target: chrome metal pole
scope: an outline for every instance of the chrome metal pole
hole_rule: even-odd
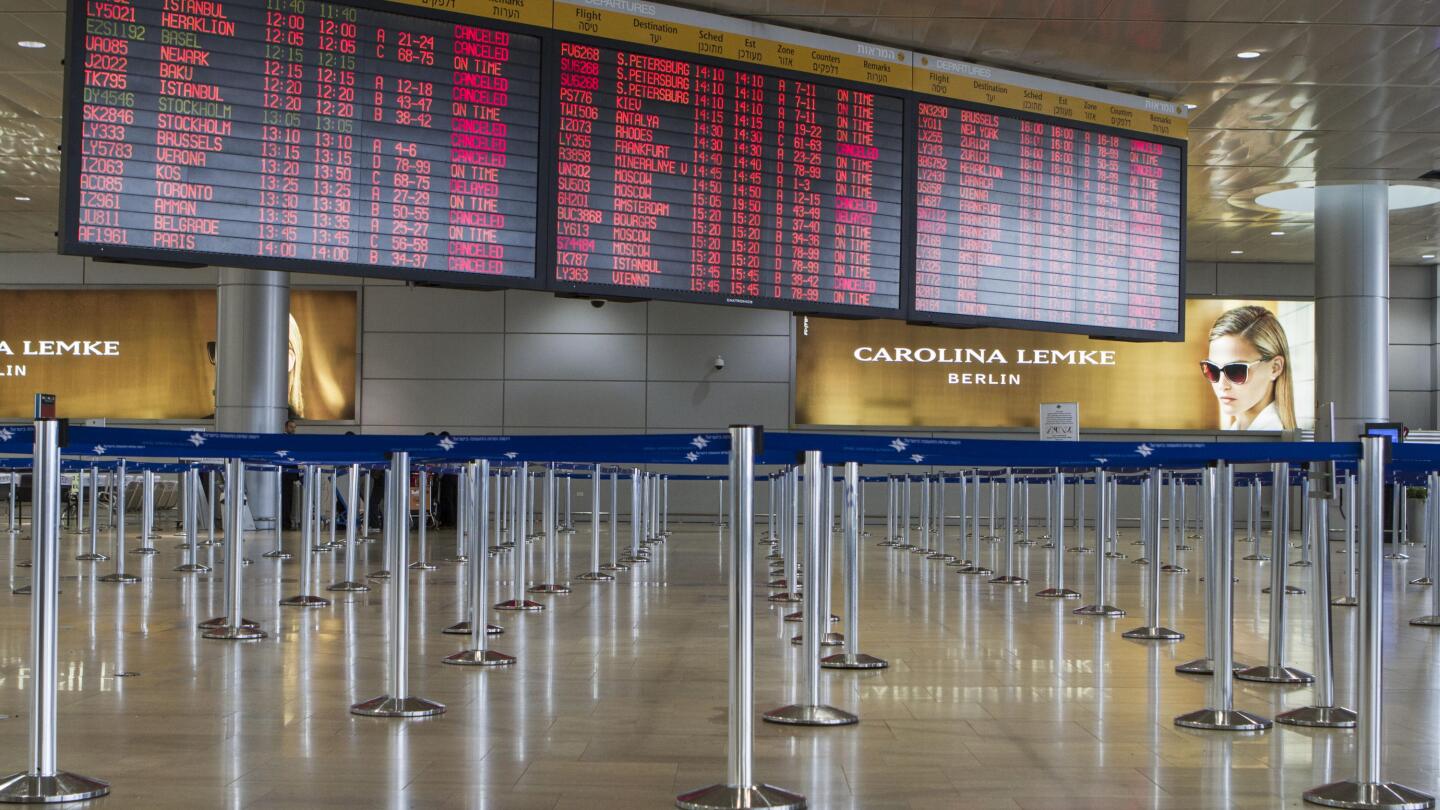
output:
[[[557,476],[554,462],[545,465],[543,482],[544,500],[542,506],[542,525],[546,544],[545,553],[546,564],[545,581],[528,588],[529,593],[550,594],[557,595],[570,593],[572,589],[559,583],[557,570],[559,501]]]
[[[1124,616],[1126,611],[1107,603],[1106,555],[1097,554],[1095,558],[1095,601],[1072,611],[1078,615],[1113,617]],[[1110,504],[1109,494],[1111,483],[1104,468],[1097,466],[1095,474],[1095,486],[1097,497],[1097,509],[1095,539],[1097,551],[1105,550],[1105,534],[1110,523]]]
[[[417,474],[419,493],[419,506],[417,522],[417,556],[415,561],[407,564],[411,570],[427,571],[436,569],[435,565],[429,562],[428,541],[428,519],[430,511],[430,477],[427,469],[421,468]]]
[[[807,805],[804,797],[770,785],[757,783],[753,776],[753,712],[754,692],[752,576],[754,510],[752,482],[754,474],[754,455],[759,429],[752,426],[732,426],[730,459],[731,497],[729,620],[728,724],[726,781],[676,796],[676,806],[685,810],[736,810],[740,808],[771,808],[775,810],[799,810]]]
[[[927,555],[932,552],[931,545],[931,477],[923,474],[920,478],[920,493],[919,502],[920,516],[919,521],[920,543],[911,549],[912,553]]]
[[[859,591],[860,587],[859,570],[859,558],[860,538],[858,501],[861,483],[858,462],[846,462],[843,473],[844,543],[845,617],[848,651],[827,656],[821,659],[821,667],[836,669],[876,669],[888,667],[888,661],[860,652],[859,631]]]
[[[98,465],[92,464],[89,469],[90,486],[88,492],[88,499],[90,518],[88,529],[88,552],[76,556],[76,560],[83,561],[101,561],[109,559],[108,555],[101,554],[98,550],[99,516],[99,496],[100,482]],[[10,477],[13,497],[13,481],[18,472],[11,472]],[[12,522],[14,516],[12,503]],[[195,542],[192,536],[189,541]]]
[[[642,474],[639,468],[632,468],[630,473],[631,485],[631,508],[630,512],[631,538],[630,550],[625,557],[621,557],[621,562],[631,565],[649,562],[649,557],[641,550],[645,518],[644,501],[644,486]]]
[[[280,606],[306,607],[310,608],[327,606],[331,601],[312,594],[311,589],[315,581],[314,570],[315,542],[319,537],[318,515],[310,496],[320,487],[323,479],[321,470],[312,465],[306,465],[302,469],[303,490],[306,496],[302,519],[304,526],[302,533],[302,544],[300,550],[300,569],[298,577],[297,594],[279,601]]]
[[[537,611],[544,610],[546,606],[528,599],[525,595],[528,584],[527,575],[528,552],[525,535],[528,523],[524,516],[527,482],[529,475],[527,463],[521,462],[513,472],[512,503],[514,514],[511,524],[513,535],[514,550],[512,598],[494,605],[495,610],[516,611]]]
[[[993,578],[989,582],[993,584],[1018,585],[1027,583],[1028,579],[1014,574],[1015,524],[1015,509],[1016,505],[1015,476],[1013,470],[1007,468],[1005,472],[1006,480],[1006,530],[1004,557],[1004,574]]]
[[[276,512],[274,520],[274,534],[275,546],[272,550],[261,555],[265,558],[286,560],[291,559],[292,555],[283,549],[283,493],[284,468],[278,465],[275,469],[275,478]]]
[[[357,580],[356,570],[358,554],[357,522],[359,519],[360,467],[358,463],[352,463],[349,467],[347,479],[347,520],[345,540],[345,551],[346,555],[344,579],[329,586],[326,590],[338,592],[362,592],[371,590],[369,585]]]
[[[1057,470],[1051,481],[1047,481],[1048,505],[1051,512],[1060,518],[1052,526],[1052,561],[1054,572],[1054,585],[1036,593],[1036,597],[1067,599],[1077,599],[1081,596],[1079,592],[1066,587],[1064,570],[1065,558],[1065,522],[1064,518],[1066,481],[1064,472]],[[1083,535],[1083,529],[1077,529],[1077,533]]]
[[[610,562],[599,569],[605,571],[618,571],[629,570],[630,566],[620,563],[618,555],[618,525],[619,521],[618,504],[619,478],[618,469],[612,469],[609,476],[610,484],[610,509],[609,530]]]
[[[1242,558],[1248,561],[1266,561],[1272,559],[1264,551],[1259,539],[1264,532],[1263,517],[1264,483],[1258,474],[1251,477],[1250,488],[1252,495],[1251,508],[1253,515],[1253,529],[1248,539],[1255,544],[1252,553]],[[1275,517],[1272,513],[1272,531]]]
[[[592,466],[591,478],[592,492],[592,507],[591,530],[592,538],[590,570],[575,577],[584,581],[614,581],[614,576],[604,573],[601,567],[600,558],[601,532],[600,528],[601,514],[601,472],[599,463]]]
[[[1214,551],[1218,535],[1211,527],[1211,521],[1205,521],[1203,529],[1205,533],[1204,566],[1206,587],[1205,644],[1205,655],[1201,658],[1177,665],[1175,671],[1184,674],[1211,675],[1215,655],[1216,615],[1214,605],[1217,598],[1216,585],[1219,569]],[[1211,504],[1210,513],[1218,509],[1215,499],[1220,496],[1214,492],[1218,481],[1218,470],[1212,466],[1203,470],[1201,485],[1203,503]],[[1197,513],[1207,510],[1197,509]]]
[[[182,473],[183,529],[185,540],[184,547],[187,561],[172,570],[179,572],[192,573],[208,572],[212,570],[210,566],[198,563],[199,548],[198,535],[198,507],[200,483],[200,472],[197,466],[191,465]]]
[[[879,547],[892,547],[898,545],[896,538],[896,523],[897,489],[895,476],[887,476],[887,528],[884,540],[876,544]]]
[[[243,576],[244,487],[245,465],[243,459],[226,459],[225,464],[225,571],[225,614],[201,624],[203,638],[225,640],[246,641],[263,639],[267,636],[254,621],[243,618]]]
[[[565,477],[564,518],[564,522],[560,529],[563,533],[574,533],[574,526],[572,518],[572,503],[573,499],[572,480],[572,476],[568,472]]]
[[[1148,543],[1146,547],[1147,556],[1153,563],[1145,570],[1147,595],[1146,624],[1123,633],[1123,637],[1135,640],[1176,641],[1183,639],[1184,634],[1160,624],[1160,581],[1159,548],[1161,533],[1162,508],[1164,492],[1161,482],[1161,469],[1151,469],[1142,484],[1142,497],[1145,503],[1143,534]]]
[[[1356,526],[1359,521],[1361,500],[1364,493],[1358,491],[1355,474],[1347,472],[1344,476],[1344,512],[1345,524],[1344,531],[1345,543],[1341,553],[1346,554],[1345,569],[1345,594],[1332,599],[1332,606],[1358,606],[1356,582]]]
[[[158,554],[158,550],[152,546],[150,540],[155,536],[153,528],[154,520],[154,491],[155,479],[153,470],[147,468],[142,471],[141,480],[141,493],[142,501],[141,524],[139,536],[140,545],[129,553],[149,555]]]
[[[1430,472],[1427,476],[1427,491],[1424,503],[1425,515],[1424,525],[1427,577],[1431,583],[1440,582],[1440,548],[1436,548],[1440,540],[1440,504],[1440,473]],[[1431,588],[1431,609],[1429,614],[1412,620],[1408,623],[1417,626],[1440,626],[1440,585]]]
[[[821,453],[813,450],[804,452],[806,530],[806,570],[807,582],[804,591],[801,701],[765,713],[762,718],[768,722],[793,725],[846,725],[858,722],[858,716],[824,704],[820,671],[820,651],[822,638],[828,626],[829,615],[825,608],[822,595],[825,589],[822,534],[826,529],[822,515],[824,478]]]
[[[1208,627],[1213,628],[1214,642],[1211,647],[1213,673],[1233,672],[1233,529],[1232,516],[1234,476],[1232,467],[1223,461],[1217,461],[1206,473],[1211,483],[1207,505],[1212,531],[1207,553],[1213,553],[1215,563],[1207,582],[1209,597],[1207,601]],[[1209,707],[1176,717],[1174,721],[1176,725],[1204,730],[1255,731],[1272,727],[1269,719],[1233,708],[1233,681],[1230,677],[1213,676],[1210,684]]]
[[[514,664],[515,657],[488,649],[488,637],[499,632],[500,628],[489,625],[486,614],[488,609],[488,574],[486,570],[490,473],[489,460],[471,461],[459,479],[465,490],[465,496],[459,500],[466,505],[457,519],[468,524],[469,549],[466,554],[469,580],[469,616],[467,622],[471,647],[443,658],[443,664],[490,667]]]
[[[784,535],[783,560],[783,592],[770,595],[768,601],[794,603],[802,601],[798,567],[799,554],[797,545],[798,531],[798,469],[792,468],[782,474],[781,492],[782,510],[781,530]]]
[[[1286,585],[1286,559],[1288,548],[1288,517],[1289,465],[1283,462],[1272,464],[1272,560],[1270,594],[1268,655],[1266,664],[1254,666],[1237,672],[1235,677],[1248,681],[1289,684],[1310,683],[1315,679],[1311,674],[1285,665],[1285,640],[1287,635],[1285,602],[1285,596],[1293,592],[1303,593],[1303,590]]]
[[[363,522],[361,524],[362,529],[360,539],[364,542],[371,542],[372,523],[371,518],[371,499],[373,491],[373,483],[371,470],[367,468],[364,472],[361,484]]]
[[[125,459],[119,459],[114,474],[118,482],[113,502],[115,509],[114,530],[115,534],[112,557],[114,561],[114,568],[111,574],[99,577],[96,581],[123,584],[132,584],[141,581],[138,576],[126,573],[125,567],[127,520],[127,502],[126,494],[127,463]]]
[[[58,419],[42,418],[35,419],[32,465],[32,565],[29,692],[30,702],[29,733],[29,768],[0,778],[0,803],[55,803],[85,800],[109,794],[109,783],[60,770],[57,765],[58,683],[60,676],[58,656],[60,485],[61,459],[60,450],[62,426]],[[37,411],[41,404],[37,395]]]
[[[946,532],[946,501],[945,494],[946,476],[942,470],[935,478],[935,496],[936,550],[927,555],[927,559],[938,560],[946,562],[954,561],[956,557],[947,553],[946,548],[947,543]]]
[[[896,547],[901,550],[911,550],[916,547],[910,542],[911,525],[913,517],[912,506],[912,476],[907,474],[902,477],[903,487],[901,494],[901,500],[902,508],[901,513],[900,544]]]
[[[351,714],[378,717],[415,717],[439,715],[447,710],[443,704],[411,695],[409,683],[409,582],[406,562],[408,558],[410,454],[405,451],[392,451],[386,480],[390,505],[385,512],[386,533],[390,535],[388,567],[391,571],[388,619],[390,642],[388,669],[390,693],[350,706]]]
[[[1383,782],[1381,773],[1382,709],[1383,592],[1382,588],[1383,504],[1386,469],[1387,437],[1365,435],[1361,437],[1362,450],[1359,479],[1363,492],[1363,508],[1359,614],[1356,628],[1357,646],[1357,704],[1358,714],[1356,740],[1357,767],[1355,779],[1335,782],[1305,791],[1304,801],[1331,807],[1375,809],[1384,808],[1432,808],[1435,802],[1433,797],[1399,784]]]
[[[1301,558],[1290,563],[1290,567],[1309,567],[1313,564],[1311,551],[1315,538],[1313,512],[1309,507],[1309,500],[1311,496],[1312,484],[1309,477],[1302,479],[1300,489],[1301,502],[1303,506],[1301,526]]]

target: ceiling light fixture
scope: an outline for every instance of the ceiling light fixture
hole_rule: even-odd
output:
[[[1263,193],[1254,198],[1255,203],[1264,208],[1295,213],[1313,214],[1315,207],[1315,188],[1311,186],[1300,186]],[[1410,209],[1440,204],[1440,187],[1412,185],[1393,185],[1389,187],[1388,206],[1391,211]]]
[[[20,202],[27,202],[31,201],[31,197],[27,196],[15,196],[13,200]]]
[[[1425,254],[1420,257],[1423,259],[1434,259],[1436,258],[1435,254]]]
[[[1198,108],[1199,104],[1189,103],[1184,103],[1183,105],[1185,109],[1189,110],[1193,110]]]
[[[1262,55],[1260,51],[1248,50],[1236,53],[1236,58],[1247,60],[1258,58]]]
[[[1231,250],[1230,253],[1232,255],[1241,255],[1245,252],[1242,250]]]
[[[31,49],[43,49],[47,47],[47,43],[41,41],[29,40],[22,40],[17,42],[17,45],[22,48]]]
[[[1269,236],[1275,237],[1284,236],[1286,232],[1280,231],[1272,231]]]

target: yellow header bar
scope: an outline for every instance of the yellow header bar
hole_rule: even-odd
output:
[[[553,0],[388,0],[395,3],[474,16],[486,19],[523,24],[547,28],[551,27],[553,18]]]
[[[556,30],[728,60],[756,66],[785,69],[825,77],[892,88],[910,89],[909,51],[777,27],[729,17],[629,0],[581,0],[581,2],[555,2],[553,26]]]
[[[913,90],[959,101],[979,103],[1014,110],[1183,140],[1189,134],[1185,107],[1174,102],[1154,100],[1106,90],[924,55],[915,55]]]

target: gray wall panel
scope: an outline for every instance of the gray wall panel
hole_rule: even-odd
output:
[[[554,427],[583,429],[624,427],[645,428],[645,384],[641,382],[580,382],[509,381],[505,389],[506,415],[505,424],[509,427]]]
[[[1389,358],[1390,388],[1392,392],[1401,391],[1432,391],[1435,387],[1431,374],[1433,346],[1391,345],[1389,349]]]
[[[364,292],[365,331],[426,332],[444,333],[463,332],[502,332],[504,328],[504,293],[496,292],[396,286],[367,286]]]
[[[0,256],[0,277],[6,285],[16,286],[29,285],[60,286],[73,286],[82,284],[85,280],[85,260],[79,257],[64,256],[40,253],[15,253]],[[211,283],[215,283],[215,276],[211,276]]]
[[[703,381],[717,383],[748,382],[788,382],[790,370],[790,344],[788,335],[759,336],[706,335],[700,336],[652,335],[649,340],[649,378],[654,381]],[[725,367],[718,371],[713,367],[716,356],[724,357]]]
[[[689,334],[789,335],[791,316],[788,312],[715,306],[700,306],[673,302],[657,301],[649,304],[649,328],[652,334],[672,333]]]
[[[547,293],[512,290],[506,293],[507,329],[511,332],[536,332],[586,334],[615,334],[619,333],[644,334],[646,326],[646,304],[605,302],[603,306],[597,308],[588,300],[558,297]]]
[[[366,425],[437,425],[453,432],[501,423],[501,409],[503,401],[503,383],[496,381],[420,380],[365,380],[362,386],[361,410]]]
[[[369,332],[364,335],[364,378],[369,379],[451,380],[468,379],[502,380],[504,376],[503,351],[505,336],[497,334]]]
[[[1405,424],[1413,428],[1426,428],[1435,426],[1434,413],[1434,397],[1432,392],[1415,392],[1391,391],[1391,419]]]
[[[693,429],[707,426],[712,430],[739,423],[754,423],[776,429],[789,424],[789,400],[788,383],[678,383],[651,383],[648,387],[647,418],[652,429]]]
[[[1429,299],[1403,298],[1392,298],[1390,308],[1391,321],[1389,342],[1393,344],[1421,344],[1428,345],[1433,342],[1433,302]]]
[[[509,334],[505,342],[506,376],[512,380],[584,380],[643,381],[646,375],[645,362],[645,335]]]

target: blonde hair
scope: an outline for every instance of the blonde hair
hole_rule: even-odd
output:
[[[1209,333],[1209,340],[1213,341],[1221,337],[1234,336],[1247,340],[1260,352],[1262,360],[1271,360],[1278,357],[1283,359],[1283,368],[1274,385],[1274,400],[1283,428],[1292,431],[1296,426],[1291,360],[1286,333],[1278,318],[1266,308],[1258,305],[1249,305],[1231,309],[1217,318]]]
[[[304,341],[296,319],[292,313],[289,317],[288,339],[289,343],[288,349],[295,356],[294,368],[289,370],[288,379],[288,406],[295,418],[304,418],[303,374],[304,370]]]

